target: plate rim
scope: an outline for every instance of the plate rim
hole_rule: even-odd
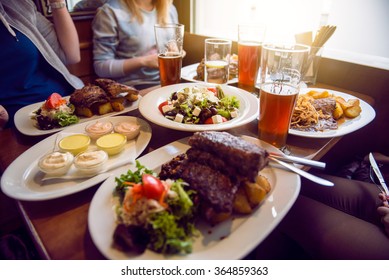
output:
[[[54,192],[44,193],[22,190],[26,188],[23,182],[26,176],[26,171],[36,159],[34,156],[43,155],[47,150],[40,152],[38,149],[42,146],[54,143],[59,133],[75,130],[87,125],[89,123],[97,120],[92,120],[83,123],[68,127],[63,131],[58,132],[40,141],[18,156],[7,168],[1,177],[1,189],[5,195],[14,199],[25,201],[42,201],[54,199],[74,194],[94,186],[99,183],[103,182],[109,174],[120,168],[120,167],[84,180],[81,182],[63,190],[59,190]],[[145,129],[140,134],[144,142],[141,146],[141,150],[136,149],[136,153],[135,160],[145,150],[151,139],[152,135],[152,130],[150,124],[143,119],[132,116],[110,116],[105,118],[109,120],[113,118],[122,119],[135,119],[140,122],[141,122]],[[26,161],[26,158],[30,157],[31,154],[31,160]],[[18,183],[19,187],[15,189],[15,184]],[[25,168],[20,168],[20,166],[27,167]],[[20,173],[16,171],[20,169]]]
[[[90,121],[97,120],[102,118],[115,116],[133,111],[139,107],[139,103],[142,97],[139,93],[137,100],[127,105],[122,111],[116,112],[111,112],[104,115],[94,115],[90,118],[82,117],[80,118],[78,123],[63,127],[46,130],[40,130],[34,126],[32,124],[31,116],[34,111],[40,108],[45,101],[38,102],[31,104],[25,106],[19,109],[15,114],[14,118],[15,128],[21,133],[28,136],[39,136],[51,134],[55,133],[76,125],[85,123]],[[70,95],[62,97],[69,101]]]
[[[237,233],[222,239],[209,250],[204,250],[199,253],[193,252],[192,254],[182,255],[166,256],[149,251],[151,257],[156,258],[142,258],[142,255],[130,258],[120,251],[108,246],[108,252],[98,240],[102,237],[109,245],[112,237],[105,237],[101,235],[101,231],[96,229],[95,227],[99,228],[95,221],[103,223],[106,219],[95,219],[95,209],[104,210],[104,202],[112,202],[108,197],[104,198],[105,194],[110,195],[114,186],[113,178],[127,171],[128,168],[118,170],[103,182],[92,198],[88,213],[88,228],[93,242],[102,255],[108,259],[134,259],[138,260],[143,259],[191,259],[195,260],[202,259],[238,259],[242,258],[246,255],[261,242],[265,239],[284,217],[290,209],[296,200],[300,190],[301,184],[300,176],[285,170],[269,167],[277,173],[275,186],[273,186],[272,191],[262,204],[256,209],[254,213],[244,218],[245,219],[235,230]],[[189,148],[186,137],[166,145],[145,155],[137,160],[149,168],[154,168],[159,167],[161,163],[152,162],[158,166],[147,166],[151,158],[156,157],[160,158],[159,153],[171,158]],[[251,230],[253,225],[262,225],[261,215],[267,215],[267,219],[271,216],[271,222],[265,231],[264,229],[262,234]],[[232,243],[236,244],[241,242],[242,230],[246,237],[255,237],[254,242],[252,239],[243,246],[239,246],[239,250],[226,250],[228,244]],[[239,135],[251,142],[263,144],[264,142],[249,136]],[[274,198],[278,197],[283,201],[287,200],[286,204],[275,207]],[[282,180],[295,183],[294,187],[290,185],[284,187]],[[110,222],[113,227],[115,222],[113,212],[112,215],[106,216],[112,218]],[[111,205],[105,205],[107,211],[112,211]],[[223,249],[223,255],[220,254],[220,249]],[[285,197],[285,191],[290,193]],[[109,231],[106,235],[110,235]],[[110,239],[109,243],[107,238]]]
[[[178,123],[167,119],[159,114],[157,107],[149,109],[151,104],[153,104],[160,98],[166,99],[170,93],[179,89],[186,87],[201,86],[199,87],[210,86],[214,86],[213,84],[197,83],[180,83],[155,89],[143,97],[139,104],[139,111],[143,117],[157,125],[167,128],[182,131],[194,132],[198,131],[215,130],[215,131],[228,130],[248,123],[257,118],[259,109],[259,101],[257,97],[250,93],[242,89],[228,85],[221,85],[224,91],[227,89],[232,91],[238,95],[241,100],[242,98],[249,107],[244,109],[244,115],[238,117],[240,121],[232,120],[219,124],[212,124],[202,125]]]
[[[345,127],[341,128],[344,124],[340,125],[338,129],[334,130],[326,130],[322,132],[319,131],[315,132],[300,131],[295,129],[289,128],[289,134],[296,136],[310,138],[332,138],[346,135],[356,131],[362,128],[367,125],[375,119],[376,113],[373,107],[365,101],[357,97],[347,93],[335,90],[322,88],[302,88],[303,94],[304,94],[311,90],[324,91],[329,91],[329,92],[342,97],[346,97],[347,99],[354,98],[359,99],[362,110],[361,114],[358,120],[352,119],[349,121],[355,121],[356,125],[355,125],[350,129]],[[350,122],[346,122],[346,124]]]

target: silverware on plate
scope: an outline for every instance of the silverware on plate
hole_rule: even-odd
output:
[[[321,169],[325,169],[326,165],[326,163],[322,162],[294,156],[277,154],[275,153],[270,153],[270,158],[274,158],[284,162],[295,163],[307,166]]]
[[[321,185],[331,187],[335,185],[331,182],[327,180],[314,175],[300,169],[290,164],[277,159],[278,158],[270,157],[270,160],[300,175],[316,183]]]

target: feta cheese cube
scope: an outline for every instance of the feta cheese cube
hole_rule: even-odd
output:
[[[174,121],[177,122],[182,123],[184,116],[183,115],[178,113],[179,114],[176,114]]]
[[[165,115],[165,113],[173,110],[174,108],[174,106],[170,104],[168,104],[162,107],[163,114],[164,113]]]
[[[238,110],[234,110],[230,113],[231,117],[231,118],[235,118],[238,117]]]
[[[197,106],[196,105],[192,113],[194,116],[199,116],[199,115],[201,112],[201,108],[200,108]]]
[[[213,114],[212,119],[213,124],[218,124],[223,122],[223,120],[221,116],[222,115],[214,115]]]

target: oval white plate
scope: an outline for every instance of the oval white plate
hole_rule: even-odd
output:
[[[57,139],[57,133],[41,141],[26,151],[17,158],[12,163],[5,171],[1,179],[1,186],[2,190],[6,195],[15,199],[30,201],[39,201],[57,198],[76,193],[93,186],[105,180],[114,170],[103,173],[87,179],[69,179],[63,180],[59,179],[55,179],[44,181],[42,180],[44,173],[40,172],[37,166],[39,158],[49,151],[53,149]],[[128,116],[117,116],[115,117],[108,117],[103,119],[116,123],[122,121],[132,121],[136,120],[141,126],[141,132],[135,140],[136,158],[141,154],[148,144],[151,138],[151,128],[148,123],[141,119]],[[83,133],[85,127],[88,123],[75,125],[66,129],[58,133]],[[128,155],[124,152],[109,159],[109,161],[121,160]],[[126,147],[133,144],[127,143]]]
[[[360,99],[360,105],[362,109],[361,114],[357,117],[353,119],[348,119],[343,123],[335,130],[313,131],[302,131],[293,129],[289,129],[289,134],[305,137],[314,138],[331,138],[345,135],[355,131],[363,127],[368,124],[374,119],[376,114],[374,109],[370,105],[364,101]],[[317,88],[303,88],[301,94],[304,94],[311,90],[315,90],[321,92],[326,90],[333,94],[337,96],[343,97],[346,101],[353,98],[353,99],[358,98],[348,94],[337,91],[325,89]]]
[[[196,63],[181,68],[181,79],[183,79],[187,81],[198,83],[206,83],[203,81],[195,80],[194,78],[197,74],[197,68],[199,64],[200,63]],[[228,81],[227,84],[231,84],[239,82],[237,78],[233,78]]]
[[[169,259],[190,259],[194,260],[211,259],[240,259],[245,256],[267,237],[283,218],[294,203],[300,190],[300,177],[294,173],[272,167],[267,167],[260,173],[268,178],[273,188],[260,206],[251,215],[237,216],[212,227],[204,223],[199,224],[201,235],[195,239],[192,253],[187,255],[181,255],[167,256],[147,250],[142,254],[129,254],[112,247],[112,237],[116,226],[112,206],[112,192],[116,185],[114,178],[128,171],[128,167],[116,169],[114,174],[106,180],[96,192],[91,202],[88,215],[88,226],[93,242],[104,256],[109,259],[125,259],[146,260]],[[178,141],[169,144],[138,159],[142,165],[159,172],[161,164],[168,162],[175,156],[185,152],[190,147],[187,143],[187,137]],[[280,152],[276,148],[255,138],[246,136],[242,138],[261,146],[271,152]],[[129,169],[136,170],[135,165],[131,165]]]
[[[164,117],[159,110],[158,107],[161,103],[169,99],[172,93],[180,89],[187,87],[200,86],[206,86],[206,84],[192,83],[184,83],[161,87],[150,92],[142,98],[139,104],[139,111],[148,120],[158,125],[168,128],[183,131],[190,131],[194,132],[196,131],[215,130],[215,131],[232,129],[232,128],[237,127],[252,121],[258,116],[258,98],[248,92],[238,88],[226,85],[221,85],[225,95],[232,96],[236,96],[240,102],[239,116],[226,122],[218,124],[201,125],[195,124],[187,124],[175,122]]]
[[[60,131],[69,127],[93,120],[95,120],[108,117],[126,113],[137,109],[141,98],[140,94],[138,100],[135,101],[125,106],[124,110],[119,112],[113,112],[103,115],[95,115],[89,118],[83,117],[79,117],[79,123],[72,125],[64,127],[47,130],[42,130],[38,129],[35,125],[35,121],[30,117],[33,116],[33,112],[37,110],[41,107],[44,102],[40,102],[29,105],[22,108],[17,111],[14,117],[15,126],[19,132],[25,135],[31,136],[35,136],[51,134]],[[66,96],[65,99],[69,100],[70,96]]]

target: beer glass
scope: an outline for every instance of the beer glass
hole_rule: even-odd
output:
[[[258,128],[259,138],[264,141],[269,143],[287,153],[286,142],[291,119],[299,91],[302,74],[301,74],[309,52],[310,47],[297,44],[289,45],[264,44],[262,48],[261,63],[261,75],[259,119]]]
[[[256,83],[260,65],[262,44],[265,37],[265,33],[266,29],[265,25],[244,25],[240,24],[238,27],[238,87],[253,93],[255,90]]]
[[[205,77],[205,82],[209,83],[222,84],[226,84],[229,79],[229,64],[231,53],[231,49],[232,41],[223,39],[205,39],[205,69],[204,73]]]
[[[159,65],[160,77],[161,86],[164,86],[179,83],[181,78],[182,58],[183,52],[184,25],[180,24],[167,24],[163,25],[155,24],[155,32],[158,55],[158,61]]]

